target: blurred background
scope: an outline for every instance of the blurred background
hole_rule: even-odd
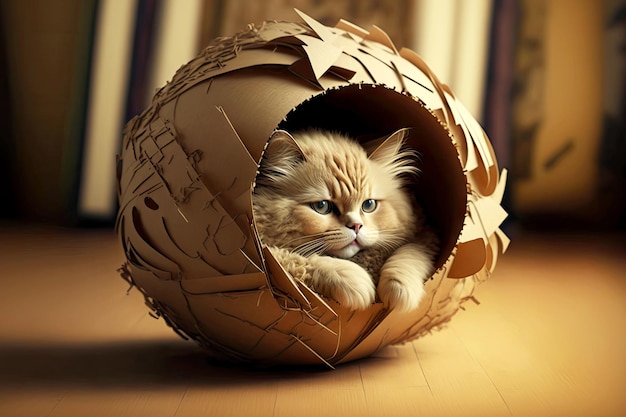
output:
[[[259,24],[264,20],[300,20],[293,7],[332,27],[341,17],[366,29],[375,24],[387,32],[397,46],[415,50],[479,120],[493,143],[500,167],[510,171],[505,206],[510,215],[508,227],[624,230],[626,225],[626,85],[626,2],[622,0],[145,0],[0,0],[0,175],[4,180],[0,219],[7,222],[19,221],[70,226],[112,226],[116,212],[116,160],[124,124],[149,105],[151,95],[172,77],[176,69],[199,53],[215,37],[233,35],[251,23]]]

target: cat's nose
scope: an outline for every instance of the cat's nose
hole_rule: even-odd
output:
[[[345,213],[345,214],[343,219],[347,227],[354,230],[355,233],[358,234],[360,229],[363,225],[362,220],[358,213],[352,211]]]
[[[362,226],[363,225],[359,223],[355,223],[348,226],[348,227],[354,230],[356,234],[358,234],[360,229]]]

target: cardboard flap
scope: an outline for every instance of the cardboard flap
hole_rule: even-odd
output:
[[[325,43],[332,44],[338,35],[330,28],[324,25],[297,9],[293,9],[306,23],[311,29],[319,38],[319,39]]]
[[[335,28],[343,30],[359,38],[352,38],[358,42],[362,41],[366,37],[367,37],[369,33],[367,30],[360,27],[350,22],[343,19],[340,19],[338,23],[336,24]]]
[[[269,43],[276,40],[288,38],[296,34],[306,33],[307,29],[303,24],[295,22],[281,22],[277,25],[276,22],[264,22],[262,26],[253,36],[264,42]]]
[[[375,25],[373,25],[372,29],[369,33],[364,40],[373,41],[385,46],[391,50],[394,54],[398,55],[398,51],[392,41],[388,34]]]
[[[267,269],[268,277],[273,292],[285,301],[284,308],[311,309],[311,303],[308,299],[302,292],[299,286],[291,276],[290,274],[286,272],[282,266],[267,247],[263,247],[263,253]]]
[[[447,274],[447,278],[465,278],[471,276],[479,271],[484,267],[486,260],[486,241],[481,238],[476,239],[464,242],[460,242],[457,246],[456,252],[454,255],[452,263],[449,268]]]
[[[328,45],[316,38],[308,36],[301,35],[297,37],[304,42],[303,49],[307,56],[316,80],[319,80],[337,61],[342,54],[342,50]]]
[[[462,232],[460,239],[463,242],[467,241],[470,236],[474,236],[478,235],[485,239],[494,234],[495,232],[506,218],[508,214],[500,205],[498,202],[491,198],[485,197],[468,203],[470,208],[470,212],[469,216],[473,221],[472,226],[478,230],[477,234],[473,233],[468,233],[468,238]]]
[[[181,281],[181,288],[185,293],[194,295],[220,293],[237,292],[254,291],[267,286],[267,284],[264,273],[259,271],[254,273],[213,277],[199,278]]]
[[[453,119],[448,122],[460,128],[463,134],[457,136],[462,144],[462,152],[459,152],[463,158],[464,168],[468,171],[472,171],[478,168],[478,163],[472,140],[471,132],[464,122],[455,97],[449,92],[445,92],[445,99],[448,105],[452,118]]]

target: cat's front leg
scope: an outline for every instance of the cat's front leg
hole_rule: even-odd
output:
[[[362,310],[367,308],[373,304],[375,300],[376,291],[374,283],[368,272],[360,266],[349,260],[318,255],[314,255],[309,258],[311,267],[310,274],[308,274],[305,283],[313,290],[318,293],[338,301],[343,306],[352,310]]]
[[[368,272],[358,265],[348,260],[316,255],[306,257],[283,248],[269,247],[275,258],[294,279],[303,283],[317,293],[337,301],[342,305],[352,310],[363,310],[375,302],[375,286]]]
[[[390,256],[381,269],[378,287],[378,293],[381,300],[386,307],[401,311],[409,311],[417,308],[425,293],[424,283],[434,271],[432,250],[425,245],[417,243],[409,243],[400,247]]]

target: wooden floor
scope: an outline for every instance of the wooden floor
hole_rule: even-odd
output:
[[[478,289],[479,307],[473,304],[457,314],[447,328],[409,344],[388,348],[375,357],[341,366],[334,370],[287,369],[266,371],[227,368],[209,364],[198,347],[179,338],[159,320],[152,319],[136,290],[126,294],[126,284],[115,271],[124,259],[114,235],[108,231],[78,231],[5,226],[0,229],[0,417],[138,416],[163,417],[210,416],[396,416],[484,416],[626,416],[626,253],[623,239],[618,236],[565,235],[560,237],[514,236],[510,250],[501,260],[493,277]]]

